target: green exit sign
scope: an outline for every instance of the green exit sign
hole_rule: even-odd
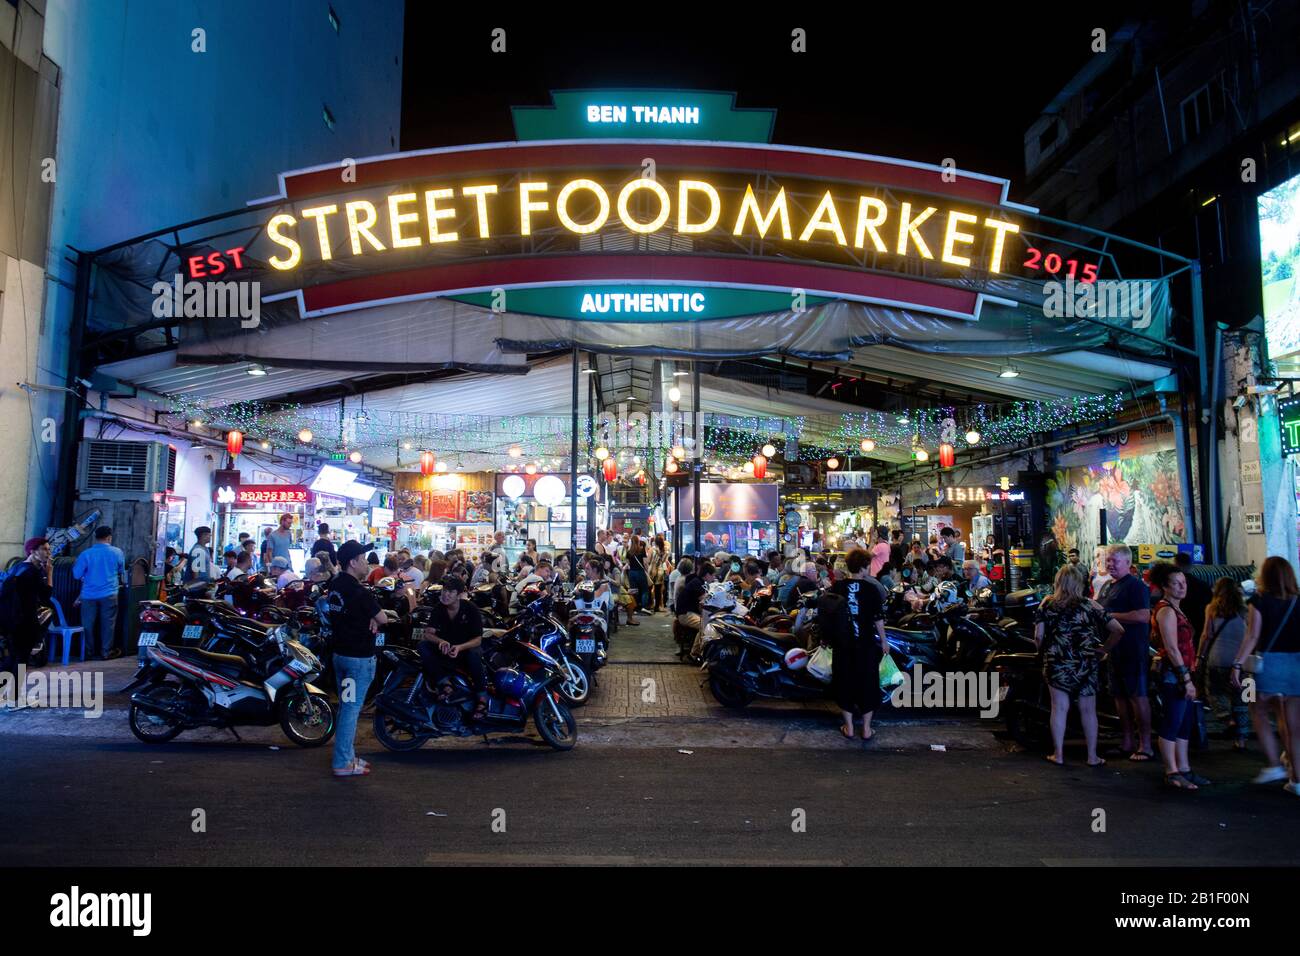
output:
[[[330,455],[330,460],[335,461],[343,461],[347,459],[346,453],[342,452],[332,452]]]
[[[1284,455],[1300,453],[1300,398],[1290,398],[1278,402],[1282,451]]]

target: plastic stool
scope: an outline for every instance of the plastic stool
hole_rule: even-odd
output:
[[[56,635],[61,638],[62,646],[62,664],[67,665],[70,659],[71,643],[74,637],[80,637],[80,651],[79,660],[84,662],[86,649],[84,629],[80,626],[69,626],[60,603],[57,599],[52,598],[52,603],[58,619],[58,625],[49,625],[48,630],[51,642]],[[50,660],[54,657],[53,650],[51,646]]]

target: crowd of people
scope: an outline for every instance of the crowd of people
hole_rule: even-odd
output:
[[[1190,556],[1178,562],[1156,562],[1144,577],[1135,570],[1129,545],[1113,544],[1104,549],[1104,568],[1083,566],[1075,551],[1056,574],[1053,592],[1038,608],[1035,638],[1042,648],[1043,672],[1051,694],[1052,763],[1064,763],[1062,748],[1069,707],[1076,706],[1084,729],[1088,765],[1101,766],[1108,755],[1136,762],[1160,760],[1167,787],[1193,791],[1212,783],[1190,766],[1190,742],[1203,719],[1205,705],[1215,707],[1236,749],[1244,750],[1252,725],[1267,765],[1253,779],[1258,785],[1285,781],[1286,791],[1300,796],[1296,765],[1289,759],[1300,724],[1300,616],[1292,613],[1300,593],[1293,567],[1284,557],[1269,557],[1245,588],[1230,577],[1221,578],[1211,587],[1190,572]],[[1098,754],[1096,700],[1104,674],[1122,723],[1119,744],[1104,756]],[[1153,727],[1151,696],[1158,697],[1160,718]]]

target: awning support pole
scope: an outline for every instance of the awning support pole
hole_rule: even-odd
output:
[[[570,564],[570,580],[576,582],[578,569],[577,564],[577,519],[578,505],[577,482],[578,455],[579,399],[579,350],[575,344],[572,354],[572,395],[570,489],[570,520],[571,528],[569,556]]]

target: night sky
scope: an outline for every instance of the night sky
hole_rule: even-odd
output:
[[[860,3],[858,18],[790,15],[776,20],[769,5],[735,6],[733,16],[684,21],[676,6],[617,4],[588,15],[567,7],[542,20],[499,14],[476,21],[456,19],[445,4],[409,0],[406,11],[402,139],[403,150],[513,139],[510,105],[548,105],[550,89],[620,87],[692,88],[737,91],[737,106],[777,108],[775,143],[842,149],[936,163],[953,156],[959,167],[1012,179],[1011,198],[1018,198],[1023,176],[1023,132],[1059,89],[1090,57],[1091,30],[1099,25],[1112,33],[1139,4],[1089,3],[1064,20],[1054,4],[989,3],[965,6],[926,2],[899,5],[916,13],[890,12],[883,3]],[[507,53],[490,53],[490,33],[497,25],[507,30]],[[792,28],[807,30],[808,53],[790,52]],[[632,26],[631,16],[640,16],[650,25]]]

